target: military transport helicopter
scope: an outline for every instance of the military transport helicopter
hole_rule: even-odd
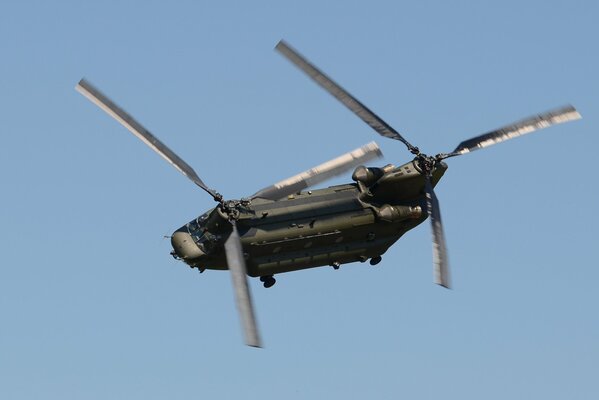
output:
[[[251,196],[237,200],[225,200],[221,194],[207,186],[190,166],[128,114],[83,78],[75,88],[114,118],[213,198],[218,205],[175,231],[171,238],[173,256],[201,272],[207,269],[230,270],[238,308],[247,345],[261,347],[246,275],[260,278],[266,288],[275,284],[274,274],[321,266],[332,266],[336,268],[345,263],[370,261],[373,266],[379,263],[384,252],[405,233],[430,218],[432,228],[434,283],[449,288],[448,259],[438,200],[433,190],[447,169],[445,159],[464,154],[556,124],[581,118],[575,107],[567,106],[528,118],[462,142],[452,152],[428,156],[410,143],[398,132],[284,42],[280,41],[274,48],[381,135],[402,142],[415,157],[401,166],[366,167],[361,164],[381,155],[380,148],[374,142],[292,177],[260,190]],[[353,168],[352,183],[311,191],[306,189]]]

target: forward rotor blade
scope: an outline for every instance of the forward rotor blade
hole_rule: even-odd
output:
[[[288,45],[285,41],[281,40],[274,48],[278,51],[305,73],[323,88],[336,98],[382,136],[400,141],[406,145],[410,151],[417,151],[417,149],[413,146],[395,130],[378,116],[317,68],[295,50]]]
[[[261,347],[261,342],[257,328],[252,302],[247,280],[245,259],[244,259],[240,237],[236,225],[235,221],[231,221],[233,230],[225,242],[225,249],[228,266],[231,273],[233,287],[235,294],[237,307],[243,327],[246,343],[248,346],[257,347]]]
[[[427,203],[427,210],[431,221],[433,248],[433,267],[434,283],[450,289],[448,257],[445,238],[438,201],[431,184],[430,177],[426,177],[425,184],[425,188]]]
[[[272,200],[277,200],[285,197],[339,175],[368,161],[373,159],[382,157],[382,153],[379,147],[375,142],[371,142],[357,149],[289,178],[262,189],[253,195],[252,198],[262,198]]]
[[[207,192],[216,199],[217,193],[211,189],[207,187],[192,168],[164,144],[154,136],[130,115],[113,102],[96,88],[83,78],[76,86],[76,90],[82,94],[119,122],[152,149],[201,188]]]
[[[453,152],[441,158],[450,157],[467,153],[479,149],[483,148],[539,130],[554,125],[581,118],[581,116],[573,106],[569,105],[548,112],[530,117],[515,123],[473,138],[460,143]]]

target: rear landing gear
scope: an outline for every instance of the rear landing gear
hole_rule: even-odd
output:
[[[263,282],[263,286],[266,288],[270,288],[271,287],[276,283],[276,279],[271,275],[267,276],[262,276],[260,277],[260,281]]]
[[[370,259],[370,265],[374,266],[381,262],[382,258],[381,256],[377,256]]]

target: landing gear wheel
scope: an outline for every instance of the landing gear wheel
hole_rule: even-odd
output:
[[[263,286],[266,288],[270,288],[271,287],[276,283],[276,279],[271,275],[269,276],[262,276],[260,277],[260,281],[263,282]]]
[[[377,256],[370,259],[370,265],[374,266],[381,262],[382,258],[381,256]]]

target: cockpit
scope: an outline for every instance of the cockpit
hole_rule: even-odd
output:
[[[187,262],[198,258],[210,252],[216,239],[212,233],[208,232],[207,225],[210,215],[210,211],[201,215],[176,231],[171,237],[171,241],[174,251],[173,255]]]
[[[210,221],[214,210],[210,210],[186,224],[187,231],[197,246],[206,254],[210,253],[214,245],[218,240],[218,236],[211,232],[209,228],[211,226]]]

